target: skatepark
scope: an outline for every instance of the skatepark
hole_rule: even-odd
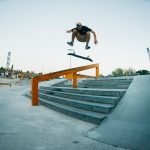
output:
[[[103,79],[99,78],[97,82],[93,84],[96,79],[86,79],[81,81],[76,89],[77,93],[81,93],[84,89],[89,93],[83,96],[76,95],[73,91],[72,84],[66,84],[66,79],[55,79],[44,82],[40,82],[39,88],[39,103],[42,105],[34,106],[31,105],[31,80],[27,79],[23,81],[19,82],[13,79],[1,79],[1,82],[6,83],[11,83],[11,87],[5,84],[0,86],[0,98],[1,104],[0,127],[0,149],[10,149],[14,150],[25,149],[45,149],[43,150],[52,149],[75,149],[93,149],[98,150],[102,149],[113,150],[117,150],[134,149],[139,150],[143,149],[146,150],[150,149],[149,138],[150,138],[149,127],[150,122],[149,117],[150,112],[149,109],[149,100],[150,96],[149,89],[150,75],[140,76],[115,78],[107,78]],[[54,106],[55,100],[56,99],[56,103],[61,103],[56,98],[61,90],[62,89],[63,91],[60,95],[67,98],[68,96],[73,99],[88,99],[88,96],[93,101],[91,95],[95,95],[94,100],[95,102],[97,96],[94,93],[94,90],[98,92],[103,91],[103,100],[107,92],[107,95],[115,95],[117,91],[124,91],[120,99],[116,103],[114,108],[109,111],[107,116],[103,119],[98,121],[88,116],[84,118],[82,115],[71,113],[71,115],[65,110],[61,110],[59,106],[66,105],[69,107],[76,107],[76,109],[84,109],[89,111],[89,108],[86,108],[87,102],[86,102],[84,107],[82,103],[78,103],[81,107],[76,105],[73,101],[69,104],[63,103],[58,105],[59,109]],[[106,116],[106,112],[99,107],[100,103],[91,110],[100,114],[104,112]],[[46,94],[41,94],[46,90],[51,90],[53,91]],[[71,95],[70,97],[68,93],[65,97],[65,90],[66,92],[70,89]],[[52,104],[45,102],[46,99],[53,102]],[[54,95],[54,89],[59,89],[58,91]],[[49,97],[52,93],[53,100]],[[110,96],[109,100],[112,100],[112,96]],[[110,84],[108,86],[108,80]]]
[[[127,0],[123,1],[115,0],[108,1],[100,0],[82,0],[71,1],[67,0],[61,1],[52,1],[30,0],[24,1],[0,0],[0,16],[1,20],[0,29],[0,129],[0,150],[150,150],[150,65],[150,8],[150,0]]]

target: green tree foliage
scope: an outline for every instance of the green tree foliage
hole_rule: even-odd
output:
[[[6,72],[6,69],[2,67],[0,69],[0,73],[2,73]]]
[[[129,69],[125,69],[124,72],[124,76],[131,76],[136,75],[136,71],[134,69],[130,68]]]
[[[112,72],[113,77],[114,76],[131,76],[136,75],[136,71],[135,70],[131,68],[127,69],[118,68],[116,69]]]
[[[136,71],[137,74],[142,75],[146,75],[150,74],[150,72],[147,70],[140,70]]]
[[[127,69],[118,68],[116,69],[112,72],[113,77],[114,76],[128,76],[141,75],[146,75],[150,74],[150,72],[147,70],[140,70],[136,71],[136,70],[131,68]]]
[[[124,74],[124,70],[120,68],[118,68],[116,69],[112,72],[113,77],[114,76],[123,76]]]

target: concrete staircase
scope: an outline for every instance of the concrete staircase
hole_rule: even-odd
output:
[[[59,112],[73,117],[79,119],[96,124],[99,124],[102,120],[106,118],[109,113],[113,110],[119,101],[126,91],[128,87],[132,81],[132,79],[128,79],[124,78],[120,79],[116,78],[114,79],[108,78],[106,79],[102,79],[96,80],[92,79],[88,80],[84,80],[81,82],[79,82],[78,88],[75,89],[66,84],[65,82],[56,84],[56,85],[48,87],[42,86],[39,87],[39,100],[40,104],[55,110]]]
[[[80,83],[80,87],[87,88],[94,88],[109,89],[127,89],[130,84],[132,80],[132,78],[127,78],[129,79],[123,78],[125,79],[121,78],[113,78],[115,79],[111,78],[103,78],[105,79],[93,80],[84,80]]]
[[[132,82],[133,78],[134,77],[111,77],[107,78],[99,78],[99,80],[95,80],[94,78],[92,79],[88,79],[84,80],[84,79],[79,80],[78,85],[78,87],[83,88],[91,88],[106,89],[127,89],[131,82]],[[64,80],[66,81],[63,81],[59,83],[58,83],[54,86],[65,87],[72,87],[72,83],[73,85],[72,81]]]

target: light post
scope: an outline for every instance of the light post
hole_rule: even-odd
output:
[[[149,62],[150,60],[150,52],[149,48],[147,48],[148,58],[149,56]]]
[[[71,65],[72,61],[71,63],[72,59],[71,61],[71,54],[70,57],[70,69],[72,67]],[[68,50],[73,52],[74,53],[76,52],[72,49],[68,49]]]

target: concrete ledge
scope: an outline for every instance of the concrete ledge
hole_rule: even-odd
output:
[[[0,85],[7,85],[11,87],[11,84],[9,83],[0,83]]]

